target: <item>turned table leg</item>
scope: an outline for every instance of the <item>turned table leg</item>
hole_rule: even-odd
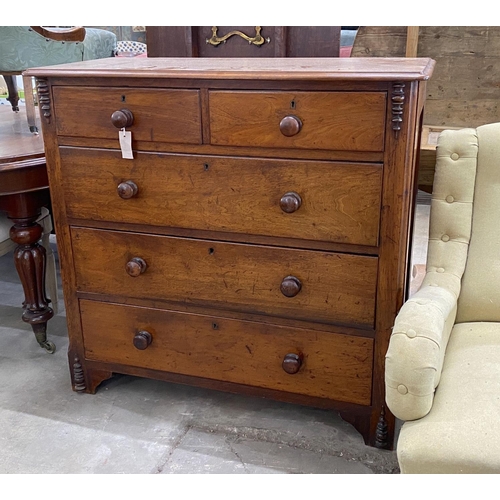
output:
[[[14,256],[15,264],[23,287],[25,296],[24,309],[22,319],[31,325],[39,345],[50,353],[55,352],[55,345],[46,339],[47,321],[52,318],[54,314],[45,292],[45,278],[46,252],[44,247],[38,243],[42,235],[43,229],[36,221],[38,216],[21,219],[11,218],[14,224],[10,231],[10,238],[19,246],[15,249]]]
[[[12,107],[12,111],[19,112],[18,101],[19,103],[19,95],[17,87],[16,76],[14,75],[3,75],[8,89],[8,94],[7,101],[9,101]]]

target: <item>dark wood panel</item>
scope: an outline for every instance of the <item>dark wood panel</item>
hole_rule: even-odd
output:
[[[292,26],[286,28],[287,40],[287,57],[338,57],[340,50],[340,43],[341,27],[337,26],[324,26],[316,27]]]
[[[192,57],[196,55],[198,45],[193,38],[193,28],[182,26],[147,26],[146,31],[147,53],[149,57]]]
[[[210,58],[231,57],[339,57],[341,27],[337,26],[324,26],[320,27],[300,26],[285,27],[281,26],[262,26],[260,32],[264,42],[258,45],[251,43],[246,39],[237,34],[233,35],[216,46],[206,42],[214,37],[212,26],[149,26],[145,29],[148,48],[148,57],[206,57]],[[257,37],[256,26],[217,26],[216,31],[216,37],[222,38],[233,32],[239,32],[251,39]]]

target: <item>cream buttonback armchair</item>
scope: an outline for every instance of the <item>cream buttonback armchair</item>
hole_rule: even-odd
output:
[[[437,149],[436,174],[432,198],[427,267],[422,287],[403,306],[396,319],[386,359],[386,403],[396,417],[404,421],[397,444],[397,455],[402,473],[500,473],[500,124],[488,124],[475,129],[447,130],[440,135]]]

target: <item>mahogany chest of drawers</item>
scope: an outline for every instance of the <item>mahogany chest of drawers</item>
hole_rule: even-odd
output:
[[[244,393],[336,410],[360,431],[369,445],[391,448],[395,421],[384,405],[384,360],[393,320],[405,297],[418,145],[427,79],[431,76],[434,62],[428,59],[134,59],[118,58],[34,69],[27,73],[36,76],[67,312],[70,368],[74,390],[91,393],[115,372]],[[130,132],[131,158],[125,158],[119,138]]]

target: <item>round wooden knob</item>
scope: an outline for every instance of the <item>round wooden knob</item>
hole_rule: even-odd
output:
[[[300,370],[302,363],[302,359],[303,359],[302,355],[293,353],[289,353],[285,355],[282,363],[282,367],[285,372],[289,374],[296,374]]]
[[[136,257],[130,260],[126,265],[126,272],[132,277],[137,277],[146,271],[147,265],[146,263],[143,259]]]
[[[149,332],[145,331],[139,331],[134,337],[133,341],[133,345],[138,349],[140,350],[144,350],[151,344],[152,340],[152,336]]]
[[[302,200],[299,194],[295,192],[286,192],[280,200],[280,207],[282,211],[288,213],[292,213],[298,210],[302,204]]]
[[[300,292],[302,285],[299,279],[293,276],[288,276],[283,279],[281,284],[280,289],[283,295],[287,297],[294,297]]]
[[[133,123],[134,119],[133,115],[131,111],[127,109],[122,109],[114,112],[111,116],[111,121],[114,126],[119,129],[130,127]]]
[[[299,133],[302,127],[302,121],[298,117],[293,115],[290,115],[283,118],[280,123],[279,127],[282,134],[288,137],[294,136]]]
[[[123,199],[129,199],[135,196],[138,192],[138,187],[133,181],[129,180],[119,184],[117,188],[118,195]]]

